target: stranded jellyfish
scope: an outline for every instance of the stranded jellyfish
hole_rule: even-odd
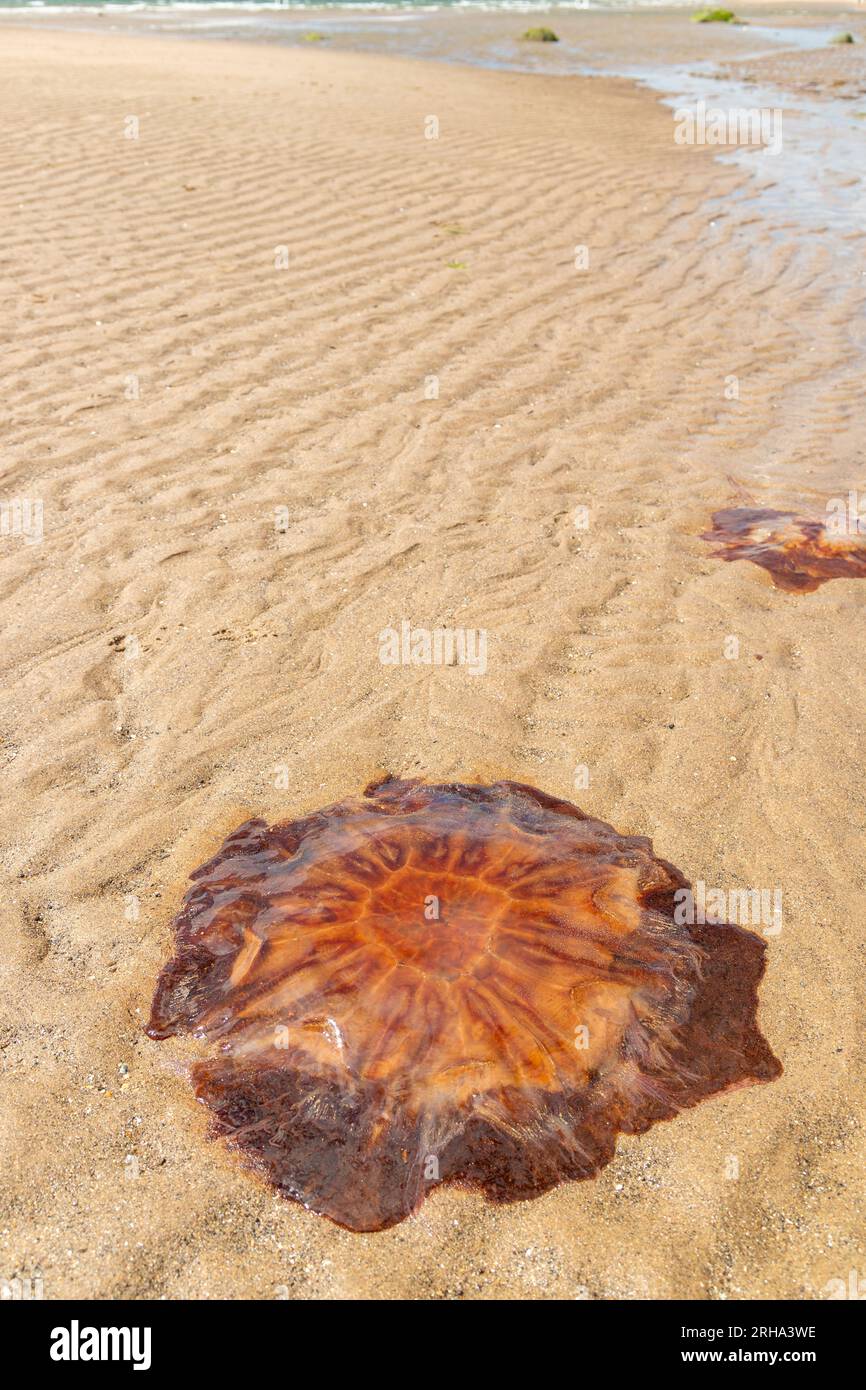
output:
[[[712,515],[713,529],[702,533],[702,539],[716,543],[715,556],[726,561],[741,559],[750,560],[768,571],[776,587],[792,592],[811,592],[828,580],[838,577],[858,578],[866,576],[866,545],[858,533],[833,535],[821,521],[792,513],[754,507],[740,507],[720,510]]]
[[[757,987],[764,968],[764,943],[738,926],[688,926],[688,884],[676,868],[654,856],[649,839],[623,835],[573,806],[518,783],[429,785],[391,779],[303,819],[273,826],[254,819],[238,829],[194,879],[175,924],[175,952],[158,979],[148,1031],[153,1039],[191,1032],[211,1045],[208,1057],[193,1066],[194,1093],[212,1110],[214,1135],[226,1137],[280,1193],[354,1231],[378,1231],[407,1217],[437,1183],[460,1183],[499,1203],[539,1195],[562,1181],[593,1177],[613,1156],[617,1132],[636,1134],[713,1094],[774,1077],[782,1070],[756,1026]]]

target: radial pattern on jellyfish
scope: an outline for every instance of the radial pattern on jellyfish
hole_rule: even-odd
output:
[[[861,534],[833,536],[821,520],[800,516],[794,513],[751,507],[726,508],[713,514],[713,528],[703,533],[701,538],[716,544],[715,556],[726,561],[749,560],[768,571],[776,587],[793,592],[811,592],[830,579],[866,577],[866,545]]]
[[[228,1138],[279,1192],[355,1231],[379,1230],[403,1219],[441,1181],[463,1184],[498,1202],[537,1196],[562,1181],[591,1177],[613,1157],[617,1132],[636,1134],[717,1092],[776,1077],[781,1068],[757,1028],[755,1014],[765,948],[761,939],[735,926],[688,926],[674,904],[688,882],[641,837],[624,835],[566,803],[520,783],[430,785],[390,779],[304,819],[274,826],[254,819],[230,836],[213,859],[197,871],[176,922],[175,953],[160,974],[147,1033],[155,1039],[191,1032],[213,1046],[193,1070],[194,1092],[214,1113],[213,1133]]]

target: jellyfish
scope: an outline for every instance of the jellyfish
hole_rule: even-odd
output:
[[[498,1204],[537,1197],[563,1182],[592,1178],[613,1156],[618,1133],[636,1135],[713,1095],[773,1078],[782,1070],[756,1024],[757,988],[764,969],[765,943],[737,925],[689,925],[675,907],[688,883],[676,868],[655,856],[648,838],[622,834],[570,804],[522,783],[438,784],[390,778],[299,820],[275,825],[252,819],[231,834],[213,858],[196,871],[175,923],[174,953],[159,975],[147,1031],[152,1040],[192,1033],[206,1050],[190,1072],[195,1095],[210,1109],[212,1136],[222,1138],[276,1191],[352,1231],[376,1232],[404,1220],[439,1184],[458,1184]]]
[[[714,556],[727,561],[742,559],[750,560],[768,571],[775,586],[790,592],[812,592],[828,580],[839,577],[857,578],[866,576],[866,545],[858,533],[833,535],[821,520],[800,516],[794,513],[748,506],[723,509],[713,514],[713,529],[702,533],[702,539],[715,543]]]

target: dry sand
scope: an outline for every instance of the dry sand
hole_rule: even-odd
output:
[[[3,497],[43,500],[44,541],[2,538],[4,812],[2,960],[2,1275],[42,1273],[46,1296],[168,1298],[814,1298],[864,1263],[862,1125],[864,586],[841,579],[801,598],[778,591],[758,568],[713,560],[698,536],[713,509],[731,503],[733,473],[766,505],[817,504],[838,489],[863,485],[862,342],[853,327],[864,262],[839,256],[825,237],[771,234],[747,173],[672,142],[670,112],[625,82],[537,78],[338,53],[8,30],[0,59],[0,184],[8,218],[0,252],[5,429]],[[379,1236],[353,1236],[269,1194],[206,1134],[173,1043],[151,1044],[140,1031],[188,874],[248,815],[289,818],[351,793],[384,770],[436,780],[511,777],[573,799],[712,886],[782,888],[785,925],[771,941],[759,1021],[786,1070],[779,1082],[721,1097],[620,1146],[600,1178],[502,1209],[455,1190],[435,1193],[419,1216]],[[380,665],[377,633],[399,621],[486,629],[488,672]],[[575,246],[589,246],[589,269],[575,270]]]

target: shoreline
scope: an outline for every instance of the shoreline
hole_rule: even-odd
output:
[[[861,233],[866,177],[852,179],[862,155],[862,122],[866,117],[866,10],[828,0],[799,0],[793,5],[773,0],[755,0],[743,9],[744,25],[693,25],[686,5],[561,10],[561,44],[519,45],[509,33],[514,10],[405,9],[391,38],[376,26],[388,17],[387,6],[378,12],[341,16],[340,8],[261,6],[272,17],[261,30],[254,16],[236,20],[247,29],[230,28],[245,7],[219,4],[101,9],[99,17],[112,19],[108,32],[191,41],[355,53],[545,77],[624,80],[650,92],[676,116],[677,111],[705,107],[736,113],[759,112],[761,128],[773,126],[773,144],[779,143],[784,123],[788,139],[784,157],[768,168],[761,149],[732,147],[713,151],[716,160],[744,168],[761,192],[757,210],[782,228],[793,218],[805,232],[830,234],[840,256],[849,256]],[[37,19],[35,27],[74,32],[105,32],[86,12],[75,11],[82,24],[69,24],[70,12],[57,6],[49,24]],[[831,43],[838,26],[825,23],[831,13],[852,21],[858,41],[847,47]],[[632,56],[632,20],[643,38],[644,57],[636,63]],[[446,37],[432,46],[424,37],[412,43],[411,32],[441,34],[444,24]],[[325,27],[312,44],[302,41],[318,18]],[[216,23],[201,16],[215,8],[226,15]],[[763,24],[764,17],[776,17],[776,27]],[[63,16],[68,22],[55,27],[52,19]]]
[[[832,242],[771,221],[746,170],[673,143],[671,112],[627,80],[548,82],[524,74],[272,45],[184,43],[9,27],[0,61],[0,184],[11,213],[0,276],[11,309],[0,334],[10,407],[4,493],[44,503],[44,536],[32,546],[4,536],[4,735],[10,826],[0,857],[11,900],[0,929],[5,998],[0,1271],[41,1277],[47,1298],[813,1299],[848,1271],[864,1241],[855,1114],[863,1103],[857,863],[862,777],[845,749],[863,710],[860,673],[838,656],[864,643],[866,620],[858,581],[839,579],[804,597],[779,592],[755,565],[715,560],[699,533],[742,481],[768,506],[861,485],[864,432],[854,314],[862,289]],[[356,793],[384,771],[434,782],[515,779],[576,803],[712,888],[780,888],[784,910],[760,990],[759,1027],[786,1070],[772,1085],[734,1091],[620,1144],[600,1177],[501,1208],[451,1188],[432,1194],[418,1216],[376,1236],[351,1235],[270,1194],[210,1139],[184,1075],[196,1045],[153,1044],[142,1030],[188,876],[248,816],[287,821]],[[487,633],[485,670],[382,665],[377,635],[402,623]],[[734,1151],[740,1177],[727,1180],[722,1160]]]

